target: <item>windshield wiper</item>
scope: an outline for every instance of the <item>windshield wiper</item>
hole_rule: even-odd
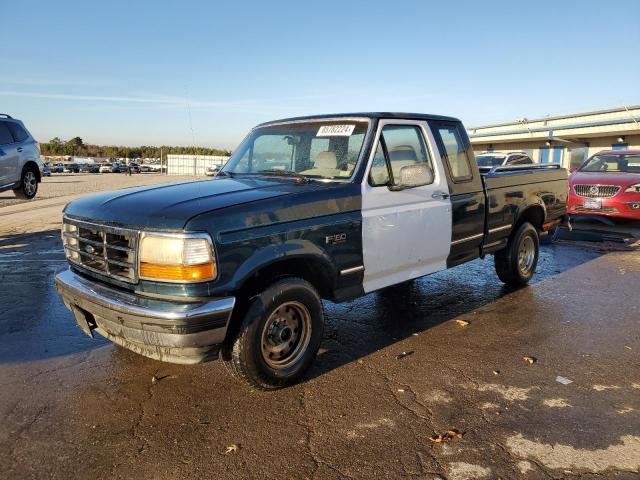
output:
[[[216,175],[217,176],[228,176],[231,178],[233,178],[235,174],[232,172],[231,171],[219,170]]]
[[[295,177],[307,183],[311,181],[309,178],[297,172],[288,170],[270,169],[263,169],[265,170],[260,170],[256,173],[268,175],[279,176]]]

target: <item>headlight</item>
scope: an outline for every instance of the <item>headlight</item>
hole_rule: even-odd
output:
[[[139,249],[139,277],[143,279],[172,282],[199,282],[213,280],[217,275],[215,259],[213,253],[211,240],[209,236],[201,233],[195,234],[150,234],[144,233],[141,238]]]
[[[636,184],[629,187],[624,191],[627,193],[640,193],[640,184]]]
[[[78,234],[78,230],[77,226],[69,223],[64,223],[62,229],[62,241],[67,259],[77,262],[81,261],[80,260],[80,254],[76,251],[79,247],[79,244],[77,236]]]

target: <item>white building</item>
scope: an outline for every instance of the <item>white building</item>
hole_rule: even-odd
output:
[[[534,161],[545,163],[560,163],[567,168],[579,166],[585,159],[601,150],[632,149],[640,149],[640,105],[536,119],[531,120],[524,118],[512,122],[467,128],[475,154],[485,151],[501,151],[522,150],[528,153]]]
[[[175,154],[167,154],[167,171],[168,175],[186,175],[197,176],[205,174],[205,168],[210,165],[219,166],[223,166],[230,157],[224,156],[192,155]]]

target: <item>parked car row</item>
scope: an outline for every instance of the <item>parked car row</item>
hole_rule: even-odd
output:
[[[116,162],[112,163],[96,164],[87,164],[69,163],[65,164],[59,163],[50,165],[46,165],[48,172],[48,176],[52,173],[126,173],[130,167],[132,173],[150,172],[154,171],[152,168],[146,165],[141,166],[135,163],[127,165]]]

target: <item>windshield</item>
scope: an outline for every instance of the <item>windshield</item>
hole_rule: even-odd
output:
[[[596,155],[589,159],[579,170],[582,172],[615,172],[640,173],[640,155],[619,155],[609,154],[607,155]]]
[[[356,166],[368,127],[368,121],[342,119],[333,121],[315,121],[291,123],[267,126],[255,129],[241,144],[221,171],[232,174],[297,175],[307,177],[329,179],[347,179],[351,177]]]
[[[501,166],[504,160],[505,160],[505,156],[489,155],[481,155],[476,157],[477,162],[478,166],[482,167],[486,167]]]

